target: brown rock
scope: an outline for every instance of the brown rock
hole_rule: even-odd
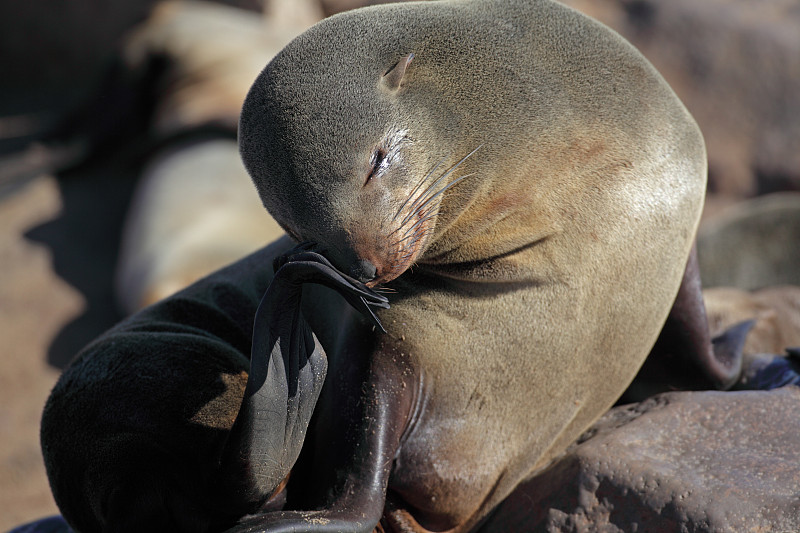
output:
[[[734,205],[716,216],[705,221],[698,234],[698,257],[704,287],[727,286],[748,290],[785,284],[800,285],[800,193],[780,193],[761,197]]]
[[[702,531],[799,531],[800,527],[800,449],[798,443],[800,388],[790,387],[768,392],[688,392],[663,394],[639,404],[615,408],[598,421],[565,455],[517,490],[482,529],[483,533],[504,531],[649,532]]]

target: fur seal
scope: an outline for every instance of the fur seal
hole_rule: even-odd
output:
[[[242,104],[255,76],[291,39],[322,18],[314,0],[270,0],[264,7],[266,17],[232,6],[192,1],[160,1],[148,19],[137,26],[124,43],[123,57],[132,70],[145,72],[158,63],[157,97],[149,135],[159,141],[158,154],[150,157],[139,181],[125,225],[114,290],[124,312],[131,313],[164,298],[204,276],[270,243],[283,233],[263,209],[239,157],[235,137]]]
[[[800,192],[782,192],[757,197],[729,207],[715,216],[704,221],[698,232],[697,242],[702,278],[706,287],[733,287],[750,290],[780,285],[800,285],[800,247],[795,245],[800,239]]]
[[[742,351],[744,357],[759,354],[782,354],[786,348],[800,346],[800,286],[782,285],[751,291],[746,291],[731,287],[716,287],[704,289],[703,296],[709,319],[709,326],[712,334],[722,333],[736,323],[746,320],[755,320],[752,333],[748,337]]]
[[[284,233],[263,209],[257,197],[253,194],[251,181],[241,164],[235,140],[196,134],[193,139],[180,143],[172,143],[151,159],[143,172],[127,213],[115,279],[115,290],[120,307],[128,314],[161,300],[207,275],[247,255],[280,237]]]
[[[233,406],[240,397],[254,303],[271,279],[262,266],[293,247],[287,238],[135,316],[95,345],[59,383],[43,420],[43,445],[52,483],[65,516],[89,512],[108,530],[133,530],[161,517],[176,530],[197,531],[221,526],[208,515],[231,517],[234,510],[250,512],[228,531],[371,531],[379,521],[391,531],[470,531],[522,481],[559,453],[619,398],[654,344],[673,307],[704,319],[695,262],[688,262],[704,196],[706,161],[702,138],[693,120],[654,68],[615,32],[550,0],[442,0],[365,8],[326,19],[291,42],[263,71],[247,96],[240,123],[240,152],[267,209],[292,238],[320,243],[335,269],[352,275],[336,292],[314,285],[303,289],[302,314],[328,357],[327,384],[304,387],[304,406],[317,402],[301,454],[283,491],[273,486],[283,469],[271,469],[269,484],[257,487],[234,481],[258,465],[267,449],[243,445],[234,466],[222,493],[214,490],[222,442],[270,443],[292,414],[278,412],[276,425],[240,423]],[[103,487],[116,488],[111,508],[102,487],[94,500],[70,501],[67,487],[88,479],[65,450],[86,449],[92,434],[106,441]],[[386,287],[391,308],[378,312],[385,334],[343,299],[359,281]],[[257,387],[265,402],[287,406],[297,378],[290,377],[288,387]],[[113,408],[98,404],[94,384],[119,382],[124,393]],[[58,414],[79,399],[91,412],[79,414],[82,430],[64,427]],[[272,306],[276,322],[297,318],[297,291]],[[707,337],[686,335],[698,353],[713,361]],[[123,410],[126,427],[97,424]],[[277,444],[274,453],[291,459],[300,445],[295,438],[287,451]],[[727,367],[713,377],[726,382]]]
[[[753,327],[742,348],[743,372],[736,388],[767,390],[793,383],[800,383],[800,337],[800,286],[783,285],[749,291],[728,287],[715,287],[703,290],[703,295],[712,334],[728,330],[734,324],[747,320],[753,322]]]
[[[552,1],[475,1],[414,3],[368,8],[329,18],[298,37],[267,66],[248,93],[240,123],[240,152],[267,209],[293,238],[323,243],[334,265],[371,285],[391,286],[391,308],[380,314],[389,335],[377,337],[368,354],[341,348],[330,352],[331,376],[342,374],[353,359],[368,357],[375,364],[402,357],[417,381],[402,378],[386,404],[413,397],[408,413],[387,407],[403,426],[402,441],[380,450],[396,462],[388,482],[394,528],[468,531],[516,486],[569,444],[621,395],[655,342],[680,289],[699,219],[706,181],[706,162],[702,136],[691,117],[656,71],[632,46],[598,23]],[[335,407],[343,392],[326,387],[322,393],[316,430],[326,447],[345,424]],[[324,345],[342,346],[342,339],[319,336]],[[325,331],[324,319],[316,316],[311,326]],[[357,471],[364,466],[358,460],[348,467]]]

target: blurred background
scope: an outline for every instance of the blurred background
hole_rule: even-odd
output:
[[[60,371],[81,347],[127,314],[256,249],[277,237],[281,231],[263,211],[237,156],[235,137],[240,104],[257,73],[292,37],[327,15],[375,2],[351,0],[234,0],[210,2],[171,0],[40,0],[36,2],[0,1],[0,530],[57,512],[48,487],[38,443],[38,423],[45,400]],[[708,197],[699,239],[704,283],[752,295],[761,288],[800,282],[800,0],[568,0],[568,4],[608,24],[637,46],[658,68],[696,118],[706,138],[709,157]],[[800,317],[800,295],[787,288],[773,298],[784,298],[781,316]],[[765,315],[770,304],[758,301],[749,312]]]

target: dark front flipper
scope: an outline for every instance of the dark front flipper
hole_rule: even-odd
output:
[[[303,284],[318,283],[337,290],[348,302],[379,324],[370,307],[388,307],[386,300],[358,282],[342,276],[326,259],[303,246],[291,252],[276,263],[277,271],[259,306],[255,319],[250,369],[243,403],[224,450],[219,471],[221,499],[228,500],[231,507],[244,504],[243,512],[249,511],[272,494],[287,475],[297,459],[303,444],[307,428],[325,379],[327,364],[325,352],[303,317],[300,304]]]
[[[337,384],[337,394],[345,395],[356,389],[360,391],[357,411],[335,418],[321,437],[317,434],[317,459],[314,463],[314,471],[303,481],[314,486],[311,491],[324,487],[329,496],[312,511],[283,511],[252,515],[243,519],[226,533],[253,533],[257,532],[284,533],[314,532],[321,533],[368,533],[374,530],[383,513],[388,482],[394,460],[415,396],[413,373],[402,355],[396,357],[378,357],[368,362],[365,378]]]
[[[301,473],[292,472],[296,493],[292,507],[315,510],[291,510],[256,513],[243,519],[227,533],[260,532],[372,532],[383,512],[387,486],[394,459],[416,395],[418,382],[406,354],[378,349],[368,357],[356,356],[367,351],[338,352],[339,360],[331,363],[337,368],[328,378],[329,383],[323,402],[318,406],[319,420],[315,428],[313,449],[301,459]],[[294,282],[315,282],[335,289],[351,304],[363,312],[371,307],[385,305],[377,296],[358,282],[338,272],[323,258],[311,252],[302,251],[291,257],[291,262],[279,267],[279,273],[291,265]],[[347,339],[357,345],[369,336],[356,334]],[[290,482],[290,499],[293,494]]]
[[[654,394],[670,390],[728,389],[739,380],[742,370],[742,350],[746,335],[753,323],[737,325],[712,342],[702,294],[696,246],[693,246],[677,296],[659,338],[630,388],[623,397],[625,401],[640,401]]]
[[[300,280],[306,283],[317,283],[336,290],[352,306],[364,315],[379,329],[385,333],[385,330],[371,308],[389,308],[388,300],[365,286],[363,283],[337,270],[324,256],[314,251],[316,244],[307,242],[300,245],[288,253],[276,258],[273,263],[273,267],[276,272],[280,271],[289,261],[298,264],[304,263],[308,266],[315,265],[312,270],[307,270],[307,274],[299,274],[298,281],[302,275],[311,276],[306,280]],[[317,272],[325,274],[314,277]]]
[[[737,374],[729,378],[735,382],[739,379],[743,369],[743,355],[745,343],[747,336],[755,325],[756,320],[746,320],[733,325],[715,337],[711,340],[713,352],[715,359],[724,363],[727,368],[734,367],[738,368]]]

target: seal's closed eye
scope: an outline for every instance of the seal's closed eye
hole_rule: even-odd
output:
[[[379,171],[386,161],[386,157],[387,153],[385,149],[381,147],[376,148],[372,155],[370,160],[371,168],[370,173],[368,174],[364,184],[366,186],[371,180]]]

